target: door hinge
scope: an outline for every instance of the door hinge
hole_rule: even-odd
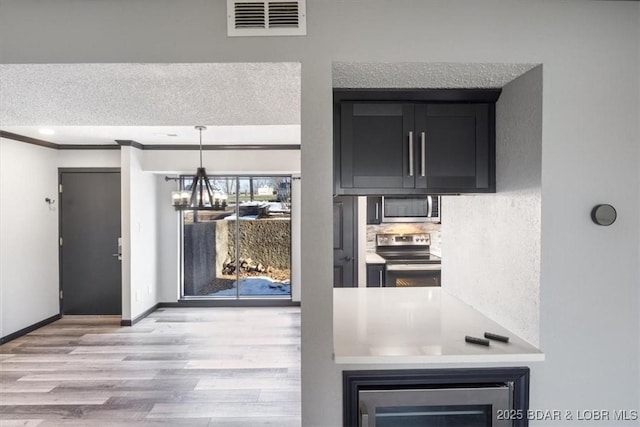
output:
[[[59,193],[62,193],[63,191],[63,185],[61,184],[59,184]]]
[[[63,246],[63,239],[61,236],[59,239],[59,245],[62,246]]]
[[[63,299],[63,290],[60,290],[59,293],[59,298],[62,299]]]

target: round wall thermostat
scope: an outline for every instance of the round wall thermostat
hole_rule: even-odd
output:
[[[604,226],[608,226],[614,223],[617,217],[617,213],[614,207],[608,204],[599,204],[594,207],[591,212],[591,216],[592,220],[595,224]]]

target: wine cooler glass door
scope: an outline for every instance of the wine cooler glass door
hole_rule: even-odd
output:
[[[360,414],[360,427],[420,427],[427,426],[450,427],[497,427],[508,426],[511,421],[498,419],[497,414],[499,410],[504,411],[510,409],[510,388],[506,386],[497,387],[473,388],[403,390],[368,390],[359,392]]]

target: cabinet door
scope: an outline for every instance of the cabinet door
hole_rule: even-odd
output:
[[[428,188],[431,193],[495,192],[495,157],[494,128],[489,126],[493,121],[493,105],[487,104],[422,104],[415,107],[416,133],[416,188]]]
[[[367,197],[367,224],[380,224],[382,215],[382,197],[369,196],[371,197]]]
[[[366,282],[367,287],[383,287],[385,282],[385,264],[366,264],[367,276],[367,284]]]
[[[413,152],[412,140],[414,123],[413,108],[412,104],[393,103],[341,102],[340,107],[340,138],[339,145],[340,161],[339,188],[379,190],[405,188],[415,188],[414,171],[410,164],[409,159]]]

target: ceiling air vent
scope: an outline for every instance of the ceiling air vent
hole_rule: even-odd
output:
[[[285,1],[227,0],[228,26],[228,36],[293,36],[306,35],[306,0]]]

